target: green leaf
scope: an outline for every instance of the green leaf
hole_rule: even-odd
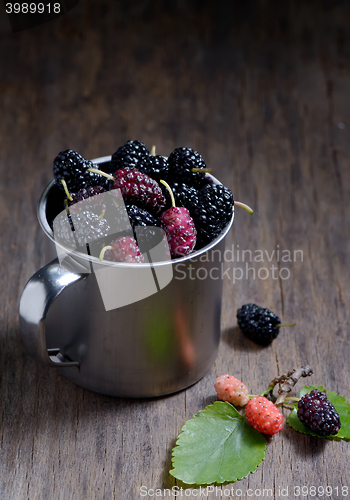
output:
[[[326,388],[322,387],[324,386],[309,385],[311,386],[306,386],[301,389],[299,393],[299,397],[302,398],[305,394],[309,393],[313,390],[318,390],[321,392],[327,392]]]
[[[326,392],[328,400],[333,404],[339,415],[341,423],[341,427],[338,433],[334,436],[327,436],[326,439],[337,440],[343,440],[350,441],[350,406],[345,397],[339,395],[335,392],[327,392],[325,388],[321,386],[305,386],[300,392],[300,398],[314,389],[318,389],[322,392]],[[299,432],[321,438],[325,437],[320,436],[303,425],[297,416],[297,403],[287,419],[287,423],[294,429]]]
[[[335,392],[332,391],[327,393],[327,397],[332,404],[333,404],[339,415],[341,424],[341,427],[338,433],[332,438],[337,440],[338,439],[348,441],[350,441],[350,405],[347,401],[345,397],[339,395]]]
[[[198,413],[183,425],[172,454],[172,464],[174,468],[169,473],[186,484],[206,485],[214,483],[233,482],[241,479],[255,471],[265,457],[266,443],[265,437],[256,431],[247,423],[245,418],[230,403],[217,401]]]

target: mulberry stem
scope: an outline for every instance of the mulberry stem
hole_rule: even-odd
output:
[[[115,177],[102,171],[98,169],[92,168],[88,168],[87,171],[98,174],[107,178],[113,181],[115,180]]]
[[[211,173],[212,171],[212,169],[210,168],[193,168],[192,167],[191,172],[195,173],[199,172],[200,173]]]
[[[250,214],[252,215],[253,214],[253,210],[247,205],[243,203],[238,201],[234,201],[234,205],[237,206],[238,206],[244,209]]]
[[[102,212],[98,218],[99,221],[104,217],[106,210],[105,206],[102,211]]]
[[[70,194],[65,180],[63,179],[61,179],[61,182],[64,188],[66,195],[69,200],[69,201],[73,201],[73,199]]]
[[[172,206],[175,207],[176,205],[174,196],[172,190],[167,182],[161,179],[160,178],[160,183],[161,183],[166,187],[169,192],[171,198]]]
[[[64,201],[65,205],[65,207],[67,215],[68,216],[70,215],[68,202],[67,197]]]
[[[269,387],[260,394],[260,396],[265,397],[271,393],[272,393],[273,390],[276,384],[270,383]]]
[[[108,250],[113,250],[113,247],[110,245],[106,245],[108,246],[103,247],[100,253],[99,258],[100,261],[103,261],[105,253]]]

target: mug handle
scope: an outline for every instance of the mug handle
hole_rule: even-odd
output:
[[[85,278],[88,274],[73,272],[61,266],[57,258],[45,266],[35,273],[25,286],[20,301],[19,307],[20,323],[22,336],[28,351],[32,357],[46,365],[57,367],[79,367],[79,361],[73,361],[61,354],[59,348],[47,349],[45,329],[45,320],[50,308],[54,301],[64,289]]]

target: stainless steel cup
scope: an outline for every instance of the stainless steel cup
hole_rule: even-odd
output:
[[[222,271],[225,236],[231,228],[234,217],[218,237],[206,247],[187,256],[172,260],[173,278],[169,284],[153,295],[128,305],[107,311],[104,306],[92,264],[95,258],[80,253],[73,256],[74,262],[68,260],[65,265],[59,265],[50,222],[59,211],[62,203],[62,196],[53,180],[43,192],[38,205],[38,220],[47,238],[46,257],[54,259],[32,276],[25,287],[20,302],[19,310],[22,335],[29,353],[36,359],[49,366],[56,367],[65,377],[82,387],[107,395],[123,397],[151,397],[169,394],[185,388],[198,381],[211,367],[216,357],[220,338],[220,322],[222,295]],[[111,157],[103,157],[92,161],[102,166]],[[165,263],[154,263],[155,269]],[[219,182],[213,177],[214,184]]]

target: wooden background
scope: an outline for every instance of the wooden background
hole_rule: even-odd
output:
[[[0,340],[0,432],[1,438],[0,499],[140,499],[140,486],[163,489],[181,485],[168,474],[172,447],[184,421],[216,399],[213,386],[216,376],[228,372],[243,380],[254,394],[264,389],[275,375],[308,362],[315,371],[310,381],[350,397],[349,280],[350,108],[350,4],[345,1],[258,0],[230,1],[146,1],[83,0],[65,15],[41,26],[13,34],[1,4],[0,29]],[[115,399],[94,394],[73,385],[53,369],[41,367],[28,356],[21,339],[17,308],[23,287],[32,274],[45,263],[43,235],[36,220],[36,205],[41,192],[52,176],[51,163],[58,152],[71,147],[89,158],[111,154],[128,139],[142,140],[149,147],[156,143],[158,153],[168,155],[175,147],[190,146],[200,151],[216,176],[233,190],[234,197],[251,205],[257,211],[253,217],[237,209],[234,227],[227,239],[227,248],[252,251],[301,250],[295,262],[270,261],[247,263],[265,279],[253,278],[253,271],[232,283],[233,268],[245,270],[246,262],[230,262],[231,278],[224,281],[221,349],[212,370],[195,386],[172,396],[149,400]],[[348,443],[325,441],[302,435],[286,427],[268,442],[266,458],[255,474],[224,488],[254,489],[272,488],[275,498],[280,498],[279,489],[289,487],[289,498],[294,498],[293,486],[333,486],[333,498],[344,498],[335,488],[350,484]],[[236,309],[249,301],[271,308],[286,321],[297,321],[295,329],[284,329],[269,348],[261,348],[244,338],[236,326]],[[271,265],[286,269],[279,278],[271,270]],[[198,498],[198,492],[187,491],[187,498]]]

